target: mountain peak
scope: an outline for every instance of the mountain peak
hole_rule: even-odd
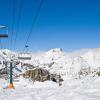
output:
[[[55,48],[48,51],[49,52],[53,52],[51,53],[56,52],[60,52],[64,51],[60,48]]]

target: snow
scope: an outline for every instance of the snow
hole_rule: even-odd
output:
[[[41,67],[46,69],[50,71],[52,73],[56,73],[61,75],[61,76],[64,80],[63,84],[59,87],[60,86],[56,83],[50,81],[42,82],[34,82],[34,83],[30,80],[29,79],[25,79],[22,77],[17,78],[14,82],[15,89],[4,89],[2,88],[4,84],[8,84],[10,80],[6,81],[4,79],[0,79],[0,100],[44,100],[100,100],[100,77],[96,75],[92,72],[99,70],[100,66],[100,50],[99,48],[93,49],[86,49],[73,52],[69,53],[64,52],[63,50],[59,48],[54,48],[56,49],[52,49],[46,52],[32,53],[31,54],[32,59],[31,60],[27,60],[19,61],[21,62],[30,64],[37,67]],[[1,50],[0,53],[0,61],[2,62],[6,60],[10,60],[11,55],[12,56],[15,58],[17,58],[18,53],[17,52],[13,52],[9,50]],[[19,74],[25,72],[26,70],[30,70],[26,67],[28,66],[21,67],[21,63],[19,63],[13,70],[15,74]],[[81,76],[79,74],[80,71],[84,72],[84,74],[85,75]],[[1,70],[4,66],[3,67],[1,63],[0,68]],[[84,71],[85,69],[86,73]]]
[[[69,79],[65,81],[61,87],[58,87],[57,84],[52,83],[54,82],[45,82],[41,84],[42,83],[37,82],[34,84],[33,85],[27,81],[26,81],[23,79],[22,78],[20,82],[13,83],[15,84],[15,89],[9,90],[11,89],[1,89],[0,92],[0,100],[23,100],[21,99],[26,100],[100,100],[100,78],[96,77],[91,79],[92,78],[87,77],[86,78],[81,80],[77,79],[78,80],[74,79]]]

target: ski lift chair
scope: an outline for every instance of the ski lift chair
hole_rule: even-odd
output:
[[[0,29],[5,29],[6,31],[6,33],[2,34],[0,34],[0,38],[8,38],[8,27],[6,26],[0,25]]]
[[[18,59],[21,60],[31,60],[32,57],[31,57],[30,53],[19,53],[18,55]]]
[[[8,38],[8,34],[0,34],[0,38]]]

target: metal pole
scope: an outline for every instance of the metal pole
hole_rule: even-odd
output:
[[[8,87],[8,88],[13,89],[14,88],[13,84],[12,73],[12,62],[10,62],[10,83]]]
[[[12,84],[12,61],[10,64],[10,84]]]

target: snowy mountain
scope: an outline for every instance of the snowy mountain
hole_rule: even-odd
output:
[[[52,73],[56,73],[59,74],[65,79],[71,76],[72,77],[78,77],[81,70],[82,72],[83,70],[87,72],[85,73],[90,73],[90,71],[93,71],[99,69],[100,61],[99,63],[100,57],[100,49],[90,49],[82,50],[70,53],[63,52],[62,49],[56,48],[57,49],[53,49],[46,52],[41,53],[40,55],[35,55],[35,57],[33,53],[32,56],[33,54],[32,58],[33,59],[29,62],[35,66],[38,66],[44,68],[48,70]]]
[[[16,60],[18,64],[16,66],[13,70],[15,74],[19,74],[28,70],[29,69],[31,68],[28,66],[21,67],[21,64],[29,64],[36,67],[43,68],[49,71],[54,74],[54,73],[60,75],[65,79],[69,77],[72,77],[77,78],[81,75],[79,74],[89,75],[87,74],[91,73],[96,70],[99,70],[100,66],[99,67],[100,63],[100,49],[86,49],[82,50],[69,53],[65,52],[62,49],[58,48],[54,48],[56,49],[52,49],[46,52],[36,53],[28,53],[27,55],[32,57],[30,58],[32,59],[28,60],[18,59],[18,57],[20,53],[9,51],[11,50],[1,50],[0,53],[1,60],[0,60],[1,62],[6,61],[10,61],[10,59],[14,60],[14,61]],[[25,56],[25,55],[23,52],[24,56]]]

